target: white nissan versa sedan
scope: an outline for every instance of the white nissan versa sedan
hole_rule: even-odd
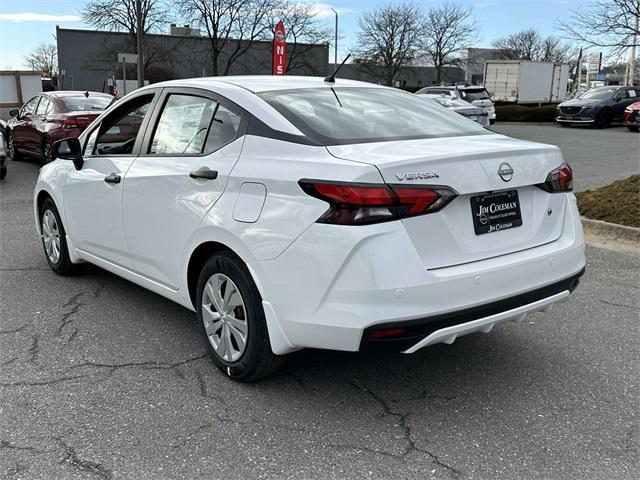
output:
[[[141,88],[110,107],[77,139],[63,140],[56,145],[58,159],[42,168],[34,192],[34,210],[48,263],[57,274],[72,274],[81,262],[90,262],[196,311],[211,359],[231,378],[247,382],[270,374],[283,364],[284,355],[305,347],[351,351],[385,347],[407,353],[475,331],[489,332],[495,324],[541,311],[566,298],[576,286],[585,266],[583,233],[572,190],[572,172],[556,147],[512,139],[492,132],[431,102],[416,102],[414,95],[389,88],[353,81],[303,77],[243,76],[170,81]]]

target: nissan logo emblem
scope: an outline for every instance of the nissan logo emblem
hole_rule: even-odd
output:
[[[512,179],[514,171],[510,164],[509,164],[505,162],[501,164],[500,165],[498,169],[498,174],[503,181],[508,182]]]

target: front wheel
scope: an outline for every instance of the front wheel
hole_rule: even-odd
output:
[[[594,127],[598,129],[603,129],[609,127],[612,120],[611,113],[605,110],[598,113],[595,119],[594,123]]]
[[[47,164],[53,161],[54,160],[53,155],[53,149],[50,143],[46,140],[45,140],[42,147],[42,161],[43,165]]]
[[[69,255],[65,231],[59,213],[55,204],[51,198],[47,198],[43,203],[40,209],[40,221],[43,247],[47,261],[51,269],[57,274],[65,276],[75,274],[81,269],[80,265],[72,263]]]
[[[230,252],[222,252],[212,256],[205,264],[199,276],[196,299],[196,305],[198,320],[202,333],[206,340],[206,348],[214,363],[232,379],[243,382],[251,382],[273,374],[284,365],[285,357],[276,355],[272,352],[261,297],[245,264],[236,256]]]

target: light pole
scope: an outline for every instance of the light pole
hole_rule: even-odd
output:
[[[333,8],[331,8],[335,15],[335,29],[334,50],[334,69],[337,65],[338,49],[338,11]]]
[[[144,87],[144,69],[143,46],[143,31],[142,9],[141,0],[136,0],[136,29],[137,51],[137,80],[138,88]]]

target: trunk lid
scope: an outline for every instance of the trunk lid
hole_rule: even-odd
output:
[[[103,111],[76,111],[52,115],[50,118],[55,121],[59,122],[64,125],[65,123],[67,128],[77,128],[82,131],[98,117]]]
[[[67,118],[71,120],[75,120],[79,128],[83,130],[96,118],[103,112],[99,111],[75,111],[67,114]]]
[[[481,260],[523,250],[551,242],[560,237],[564,218],[566,195],[550,194],[534,185],[544,182],[549,172],[562,164],[562,155],[557,147],[512,139],[501,135],[480,135],[449,138],[427,139],[350,145],[328,146],[328,150],[334,157],[370,164],[377,167],[386,183],[406,185],[446,185],[457,191],[459,196],[439,212],[401,220],[428,270]],[[482,193],[517,190],[522,226],[479,235],[475,232],[471,200]],[[497,172],[505,162],[513,169],[512,178],[506,182]]]

